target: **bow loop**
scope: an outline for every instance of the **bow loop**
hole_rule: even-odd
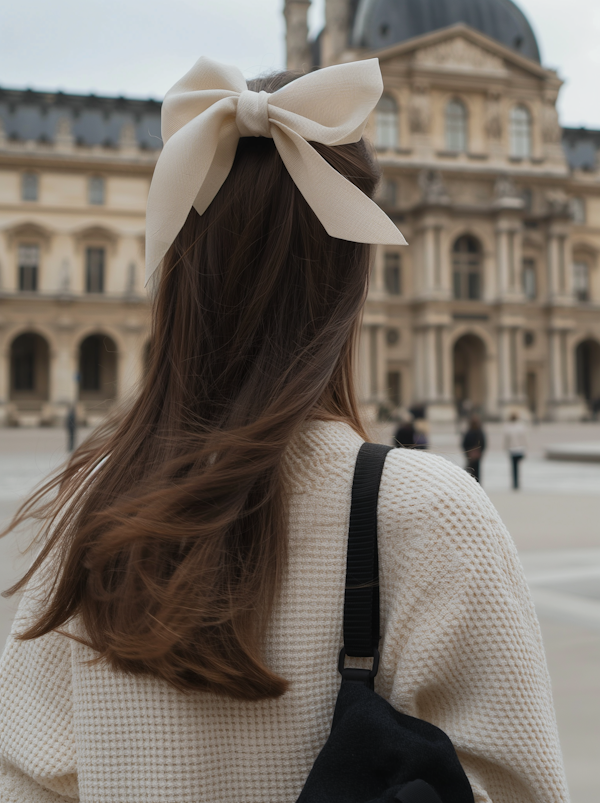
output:
[[[269,93],[262,91],[258,93],[250,90],[246,90],[239,94],[237,108],[236,121],[241,137],[271,137],[269,118]]]
[[[146,225],[146,276],[148,281],[183,226],[192,206],[202,215],[219,191],[231,169],[240,137],[272,137],[278,152],[295,184],[329,235],[338,239],[375,244],[404,245],[406,241],[395,225],[375,203],[327,163],[309,143],[314,142],[335,146],[359,141],[369,117],[381,95],[383,87],[378,61],[374,59],[332,66],[301,76],[274,93],[249,91],[240,70],[202,57],[166,94],[162,109],[162,127],[164,146],[157,162],[148,197]]]

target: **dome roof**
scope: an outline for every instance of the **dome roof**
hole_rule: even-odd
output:
[[[535,36],[526,17],[511,0],[360,0],[357,8],[352,36],[352,46],[364,47],[370,50],[378,50],[457,23],[464,23],[509,47],[525,57],[540,62],[540,55]]]

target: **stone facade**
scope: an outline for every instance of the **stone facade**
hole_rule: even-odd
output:
[[[378,56],[386,89],[365,133],[377,149],[383,176],[377,200],[402,229],[411,247],[396,249],[378,248],[364,320],[360,365],[360,395],[373,414],[425,404],[431,419],[453,420],[458,409],[475,409],[490,418],[502,418],[515,409],[542,419],[571,420],[588,416],[600,392],[600,132],[561,129],[555,104],[562,83],[557,74],[467,25],[453,25],[374,52],[348,45],[332,55],[330,48],[320,47],[321,64]],[[340,0],[334,0],[331,15],[341,20]],[[325,28],[319,41],[332,41]]]
[[[69,407],[76,404],[81,422],[95,423],[115,401],[126,398],[143,371],[145,350],[149,334],[149,307],[144,288],[144,235],[146,198],[160,143],[160,104],[152,102],[0,90],[0,421],[5,424],[61,424]]]
[[[456,25],[378,50],[386,91],[365,132],[377,150],[383,176],[377,199],[407,236],[410,248],[377,250],[360,348],[360,394],[372,415],[425,404],[431,418],[451,420],[461,405],[498,419],[517,407],[540,418],[575,419],[587,415],[600,394],[600,131],[561,129],[555,105],[561,82],[556,73],[468,26]],[[61,424],[68,409],[76,403],[80,419],[93,424],[115,402],[127,398],[142,375],[149,334],[149,307],[143,286],[144,217],[147,192],[160,146],[160,103],[0,89],[0,422],[7,424]],[[374,51],[351,47],[356,0],[327,0],[327,28],[313,44],[307,41],[308,0],[287,0],[289,66],[310,70],[316,55],[324,64],[374,56]]]

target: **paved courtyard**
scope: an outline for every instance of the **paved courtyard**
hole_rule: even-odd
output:
[[[573,803],[598,803],[600,796],[597,767],[600,750],[600,548],[600,463],[550,462],[543,457],[546,445],[600,442],[600,424],[543,424],[530,428],[528,457],[523,462],[521,491],[510,490],[508,458],[503,450],[501,425],[487,426],[489,447],[482,464],[482,482],[517,544],[540,618],[551,675],[564,755]],[[0,429],[0,521],[6,521],[16,508],[19,499],[65,458],[65,432],[48,429]],[[24,537],[11,536],[0,541],[0,588],[6,588],[26,564],[26,558],[18,551]],[[458,434],[452,426],[438,426],[431,432],[431,449],[460,465],[464,464]],[[6,638],[14,608],[13,600],[0,600],[0,643]],[[378,425],[375,429],[378,440],[388,441],[392,433],[391,425]]]

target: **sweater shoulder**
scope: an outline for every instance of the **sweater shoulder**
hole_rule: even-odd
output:
[[[487,559],[484,554],[510,557],[511,562],[516,556],[516,548],[498,513],[480,484],[463,469],[442,456],[420,451],[396,449],[388,455],[382,479],[379,501],[379,516],[383,539],[388,540],[395,549],[410,550],[413,545],[428,545],[428,549],[452,558],[470,562]]]

